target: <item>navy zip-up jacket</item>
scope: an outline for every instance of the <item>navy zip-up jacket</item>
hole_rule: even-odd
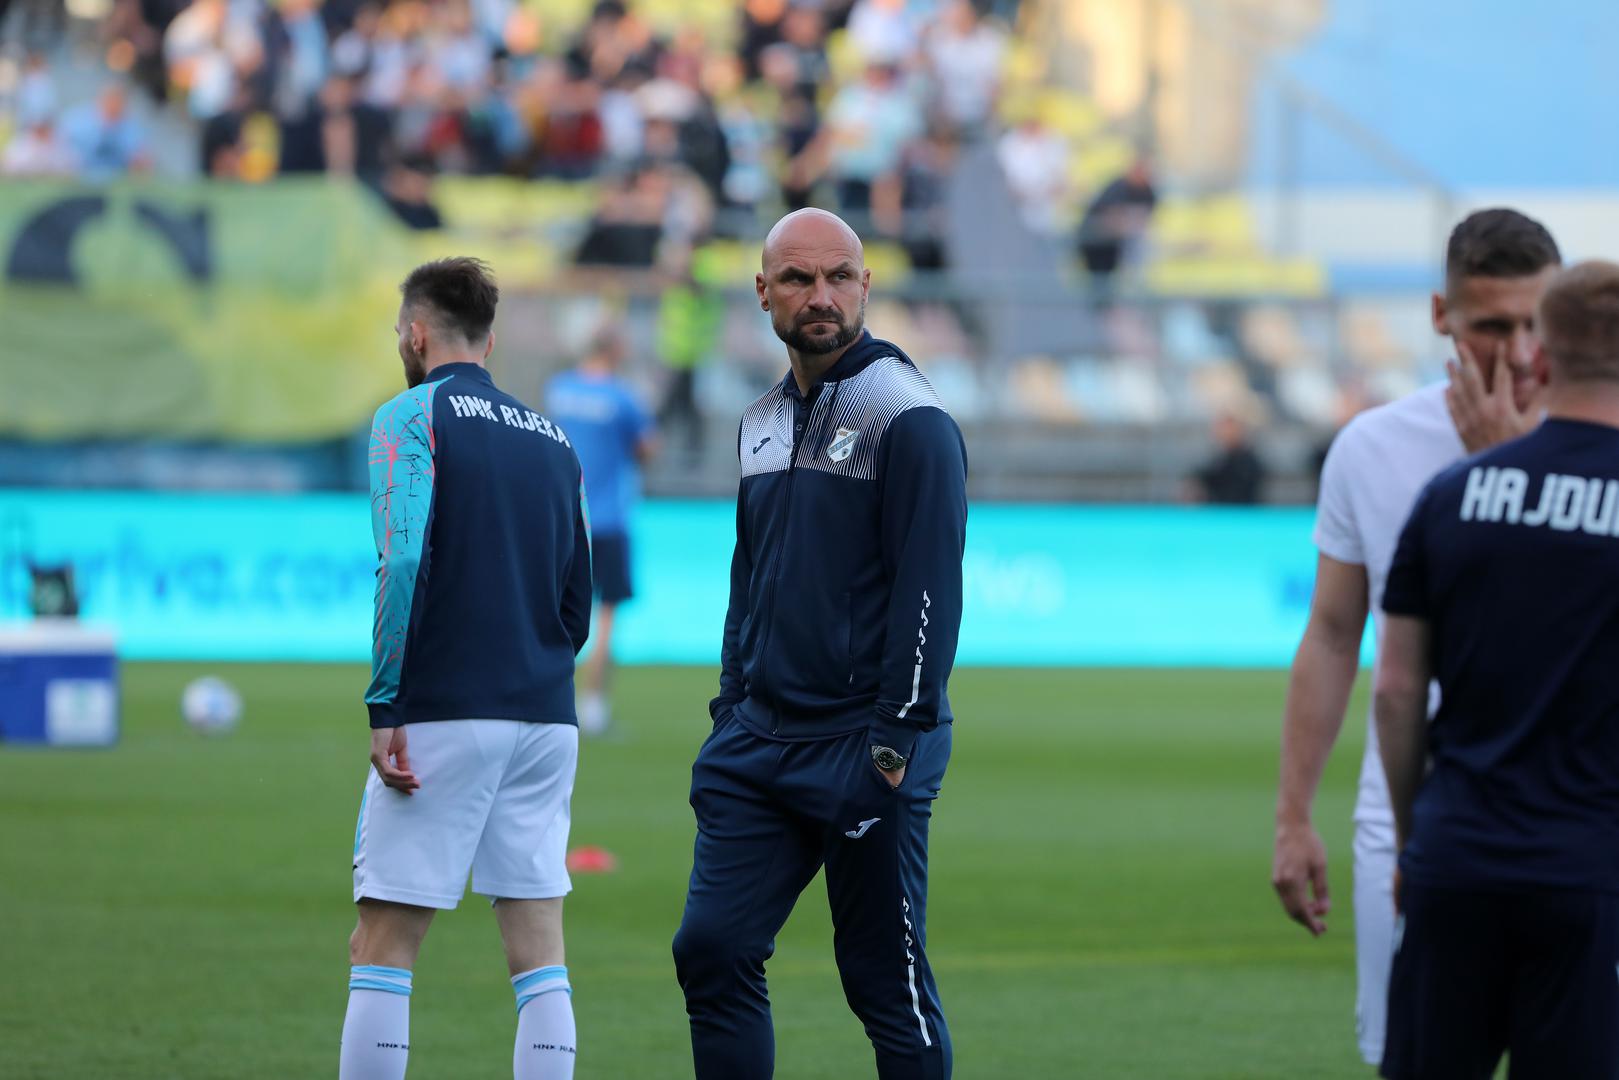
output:
[[[917,734],[952,719],[945,687],[954,661],[962,607],[962,564],[966,518],[966,452],[959,429],[921,372],[900,349],[867,333],[853,344],[806,399],[791,374],[745,409],[738,438],[741,473],[729,604],[724,631],[720,693],[710,705],[716,722],[729,709],[758,734],[789,740],[826,738],[869,728],[872,742],[910,756]]]
[[[588,635],[591,600],[591,567],[581,469],[574,450],[561,429],[496,388],[487,370],[474,363],[436,367],[423,383],[398,395],[377,411],[370,441],[369,466],[373,529],[378,555],[372,682],[366,696],[372,728],[451,719],[496,719],[575,724],[573,664]]]

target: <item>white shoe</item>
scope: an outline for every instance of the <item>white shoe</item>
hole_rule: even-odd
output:
[[[588,693],[581,698],[578,707],[578,722],[581,734],[587,736],[599,736],[606,733],[611,723],[609,707],[603,695],[592,693]]]

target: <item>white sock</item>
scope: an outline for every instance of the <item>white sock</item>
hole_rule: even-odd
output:
[[[572,1080],[576,1056],[576,1027],[571,1005],[571,988],[564,965],[533,969],[513,977],[512,982],[517,1001],[518,1022],[513,1061],[514,1080]]]
[[[406,1073],[409,1045],[409,999],[412,987],[412,974],[410,970],[370,965],[351,967],[349,1001],[341,1042],[339,1080],[403,1080]]]

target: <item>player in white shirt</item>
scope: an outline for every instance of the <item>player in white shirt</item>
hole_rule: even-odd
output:
[[[1322,470],[1315,538],[1319,556],[1309,620],[1292,665],[1283,724],[1273,883],[1286,913],[1319,937],[1330,909],[1326,850],[1311,820],[1312,802],[1341,726],[1358,668],[1366,617],[1372,611],[1377,641],[1382,640],[1381,596],[1398,537],[1418,493],[1437,472],[1468,454],[1525,433],[1540,422],[1539,383],[1534,374],[1535,312],[1541,293],[1561,263],[1556,243],[1542,225],[1510,209],[1491,209],[1471,214],[1453,230],[1447,248],[1444,291],[1432,297],[1434,330],[1454,342],[1459,360],[1447,364],[1450,385],[1435,384],[1356,417],[1335,439]],[[1357,963],[1357,1039],[1363,1059],[1376,1066],[1382,1059],[1389,969],[1394,946],[1394,824],[1371,717],[1354,818],[1354,899]]]

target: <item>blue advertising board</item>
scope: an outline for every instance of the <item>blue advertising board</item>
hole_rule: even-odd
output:
[[[1273,667],[1288,664],[1307,612],[1314,565],[1309,509],[1130,508],[985,504],[971,507],[965,563],[965,617],[957,662],[968,665],[1189,666]],[[366,497],[358,495],[246,495],[52,492],[0,490],[0,619],[24,615],[27,560],[73,563],[86,619],[115,628],[126,659],[366,661],[368,656],[375,563]],[[636,513],[634,554],[637,597],[620,613],[618,653],[628,663],[716,664],[725,605],[735,514],[730,502],[650,501]],[[837,543],[837,529],[828,527],[825,543]]]

